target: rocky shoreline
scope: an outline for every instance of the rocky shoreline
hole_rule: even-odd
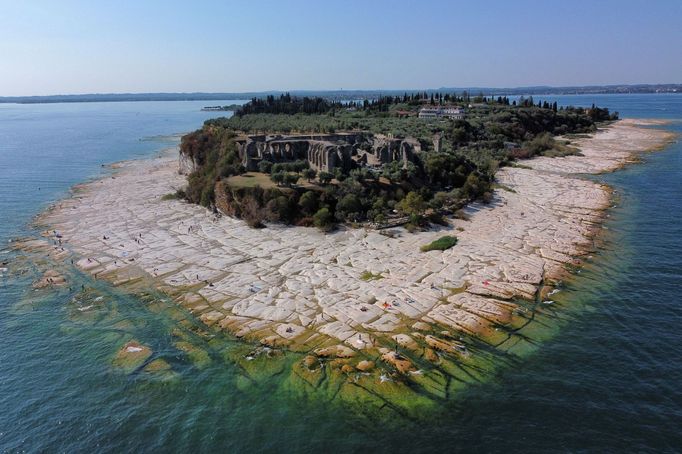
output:
[[[572,141],[582,154],[556,158],[539,157],[498,171],[494,200],[489,204],[475,203],[466,208],[466,219],[452,219],[449,226],[414,234],[395,228],[393,238],[365,229],[344,229],[327,235],[310,228],[271,225],[264,229],[251,229],[242,221],[214,214],[201,207],[163,197],[183,185],[185,177],[178,173],[178,159],[166,157],[120,163],[113,175],[77,187],[72,197],[44,213],[37,222],[47,227],[45,241],[23,242],[23,248],[49,251],[52,258],[63,262],[72,257],[77,268],[130,290],[153,287],[167,294],[212,329],[226,331],[248,342],[307,355],[291,369],[299,379],[315,382],[314,373],[327,366],[340,378],[361,375],[376,395],[376,386],[386,382],[387,372],[408,391],[417,383],[430,398],[448,396],[464,371],[478,359],[489,358],[488,347],[507,352],[523,340],[518,331],[532,323],[537,309],[567,274],[567,267],[580,266],[582,256],[591,249],[611,199],[609,187],[579,176],[612,171],[632,161],[635,153],[662,148],[674,138],[669,132],[643,127],[660,123],[644,120],[621,120],[591,136]],[[446,251],[420,252],[420,247],[445,234],[458,236],[458,245]]]

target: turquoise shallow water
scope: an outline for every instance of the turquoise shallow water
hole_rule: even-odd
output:
[[[564,292],[565,303],[557,310],[557,318],[564,321],[561,332],[527,357],[499,370],[489,381],[472,386],[426,421],[368,421],[340,408],[292,398],[278,389],[275,381],[265,381],[246,388],[240,384],[238,367],[221,359],[221,349],[204,345],[212,363],[199,368],[172,346],[169,334],[180,317],[192,321],[159,295],[137,299],[75,273],[70,280],[91,286],[108,308],[97,320],[86,320],[75,311],[72,299],[82,297],[65,290],[50,295],[30,290],[31,273],[0,277],[0,450],[7,451],[266,451],[399,451],[458,450],[543,452],[550,450],[646,451],[682,449],[682,342],[680,294],[682,279],[682,148],[678,142],[662,152],[645,155],[644,163],[600,178],[615,187],[619,206],[611,210],[604,248]],[[149,156],[173,143],[167,136],[196,128],[212,114],[199,112],[202,102],[31,105],[0,105],[0,252],[9,239],[29,233],[28,221],[48,203],[66,195],[69,186],[107,171],[100,166],[117,160]],[[668,95],[546,97],[562,104],[605,105],[630,117],[682,119],[682,96]],[[115,372],[110,357],[132,332],[172,365],[177,378],[164,381]],[[682,132],[679,120],[666,128]],[[224,338],[221,348],[232,342]]]

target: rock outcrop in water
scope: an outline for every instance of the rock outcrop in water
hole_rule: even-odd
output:
[[[78,197],[64,201],[40,219],[51,227],[45,235],[54,241],[57,231],[79,269],[128,289],[156,286],[205,325],[207,342],[214,343],[222,329],[242,340],[243,347],[226,349],[223,356],[236,363],[248,378],[240,382],[243,387],[264,377],[284,377],[294,393],[330,396],[370,408],[413,415],[439,401],[451,397],[467,383],[480,380],[492,369],[538,341],[549,329],[548,318],[556,306],[544,298],[590,248],[611,196],[607,187],[575,175],[613,170],[630,161],[633,153],[662,146],[672,138],[662,131],[638,127],[639,123],[621,121],[591,138],[576,140],[583,154],[556,158],[542,157],[527,161],[525,167],[505,167],[496,176],[500,184],[490,205],[476,204],[467,207],[465,219],[452,219],[450,227],[411,234],[401,231],[392,237],[365,230],[344,230],[328,235],[306,228],[249,229],[243,221],[218,217],[203,208],[162,197],[183,182],[175,162],[165,159],[122,164],[116,176],[82,185]],[[440,237],[449,230],[459,238],[457,246],[446,251],[421,252],[419,247]],[[203,349],[184,339],[174,344],[201,369],[210,359]],[[62,262],[69,257],[44,239],[44,253]],[[385,144],[365,153],[399,152]],[[366,271],[382,278],[369,280],[361,279]],[[23,249],[38,248],[35,243],[23,242]],[[141,353],[134,344],[130,353]]]

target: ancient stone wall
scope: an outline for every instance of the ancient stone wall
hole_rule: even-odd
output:
[[[311,167],[319,171],[332,171],[337,168],[347,171],[355,165],[379,165],[396,161],[408,162],[413,160],[416,153],[420,152],[421,148],[417,140],[410,138],[394,138],[366,133],[341,133],[337,134],[319,134],[286,136],[282,135],[258,136],[247,136],[237,141],[240,157],[245,168],[250,171],[258,170],[258,163],[264,160],[275,162],[288,162],[298,160],[307,160]]]

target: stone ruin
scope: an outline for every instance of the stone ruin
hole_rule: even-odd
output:
[[[395,161],[409,162],[414,160],[415,154],[421,152],[420,142],[413,138],[392,138],[382,135],[367,133],[340,133],[336,134],[276,135],[255,135],[245,136],[237,139],[239,155],[245,168],[249,171],[257,171],[260,161],[270,161],[274,163],[306,160],[315,170],[331,172],[338,167],[345,173],[353,168],[366,166],[377,167]]]

